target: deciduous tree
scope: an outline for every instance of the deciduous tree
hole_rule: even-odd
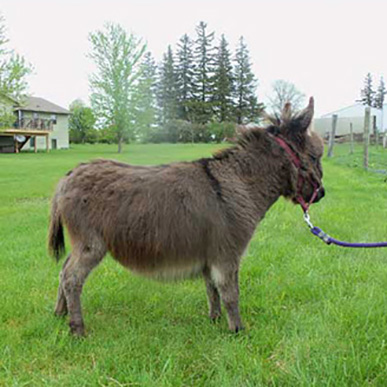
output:
[[[126,140],[132,139],[134,134],[134,109],[133,102],[135,99],[136,83],[140,74],[139,67],[147,46],[141,40],[131,33],[127,33],[120,25],[112,23],[107,23],[103,29],[90,34],[89,38],[91,45],[91,52],[89,56],[94,62],[96,66],[96,72],[90,76],[90,83],[92,91],[91,100],[93,109],[97,115],[97,117],[104,126],[113,128],[117,136],[118,148],[119,154],[122,150],[122,143]]]
[[[22,103],[26,95],[28,87],[27,78],[32,71],[32,66],[19,54],[17,54],[14,50],[6,48],[9,41],[6,35],[6,30],[4,17],[0,14],[0,94],[10,97],[20,103]]]
[[[271,108],[274,114],[280,115],[286,103],[291,103],[292,109],[296,111],[300,109],[304,103],[305,95],[300,91],[297,88],[293,83],[282,80],[275,80],[272,85],[272,93],[270,99],[269,97]]]

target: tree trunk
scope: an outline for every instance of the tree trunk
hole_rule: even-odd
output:
[[[122,141],[123,143],[122,139],[122,136],[119,136],[118,139],[118,153],[122,153]]]

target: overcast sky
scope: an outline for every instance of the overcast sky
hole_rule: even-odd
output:
[[[105,21],[118,22],[126,29],[145,39],[151,52],[158,61],[169,44],[174,45],[185,32],[195,37],[195,26],[202,20],[208,23],[208,31],[215,31],[217,40],[223,32],[234,51],[238,38],[243,34],[250,50],[254,73],[259,81],[258,98],[266,102],[274,80],[283,79],[293,82],[306,95],[315,97],[317,114],[322,114],[352,104],[358,97],[366,72],[372,72],[377,86],[380,76],[387,78],[387,46],[386,42],[387,26],[387,0],[209,0],[56,0],[1,0],[0,11],[5,18],[11,47],[24,56],[34,67],[34,74],[30,79],[30,93],[45,98],[66,108],[74,99],[80,98],[87,102],[89,93],[88,76],[93,70],[93,65],[86,56],[90,49],[87,34],[103,27]]]

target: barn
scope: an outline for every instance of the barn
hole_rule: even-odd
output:
[[[338,136],[343,136],[350,133],[350,127],[352,124],[353,132],[356,133],[363,133],[364,127],[365,106],[361,103],[358,103],[348,106],[321,116],[321,117],[314,120],[314,130],[324,137],[327,137],[332,128],[332,119],[333,115],[337,115],[338,119],[337,121],[336,134]],[[387,104],[385,104],[383,110],[381,109],[371,108],[371,119],[370,126],[372,133],[376,130],[379,132],[385,132],[387,129]]]
[[[68,120],[70,112],[66,109],[55,104],[43,98],[37,97],[27,97],[23,104],[20,104],[16,101],[8,97],[3,96],[0,100],[0,106],[2,110],[12,111],[15,116],[15,121],[13,127],[0,129],[0,153],[17,153],[22,150],[28,150],[32,149],[36,152],[38,150],[43,149],[47,151],[51,149],[67,149],[69,146],[69,135]]]

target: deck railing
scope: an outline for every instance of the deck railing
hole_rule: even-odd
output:
[[[53,130],[53,126],[55,122],[53,119],[32,118],[26,119],[22,118],[15,123],[15,129],[19,129],[42,130],[51,131]]]

